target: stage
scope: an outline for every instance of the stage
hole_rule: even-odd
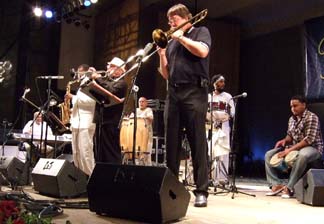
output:
[[[287,224],[292,223],[296,224],[313,223],[319,223],[323,216],[323,208],[306,205],[298,202],[296,198],[287,199],[283,199],[279,196],[264,196],[268,189],[265,180],[257,179],[245,179],[239,178],[236,185],[239,191],[256,195],[256,197],[249,196],[241,193],[235,194],[232,200],[232,193],[221,193],[220,189],[216,190],[219,194],[213,195],[214,189],[210,187],[210,194],[208,198],[208,206],[205,208],[197,208],[193,206],[194,198],[192,193],[186,216],[179,220],[172,223],[190,223],[194,224],[198,223],[209,224],[240,224],[244,223],[255,224]],[[110,224],[141,223],[136,221],[100,216],[86,209],[72,209],[64,208],[63,214],[53,218],[52,223],[59,224],[64,224],[68,221],[73,224]],[[35,199],[52,199],[36,193],[30,185],[23,189]],[[82,198],[67,199],[64,201],[86,201],[86,197]],[[189,186],[187,190],[192,190]],[[127,208],[125,204],[125,210]]]

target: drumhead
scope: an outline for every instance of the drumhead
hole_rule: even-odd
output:
[[[274,154],[271,159],[270,161],[270,165],[273,167],[277,167],[278,166],[282,163],[283,159],[284,158],[278,158],[278,156],[279,152],[275,154]]]

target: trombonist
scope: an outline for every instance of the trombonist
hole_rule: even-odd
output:
[[[167,15],[171,29],[175,29],[183,24],[182,29],[175,30],[171,36],[172,40],[165,50],[161,48],[158,51],[160,62],[160,70],[161,74],[168,82],[168,88],[165,115],[166,140],[167,160],[167,165],[177,177],[179,173],[181,141],[181,130],[186,129],[186,134],[190,145],[194,171],[194,179],[196,186],[194,193],[196,197],[194,204],[197,207],[207,207],[208,187],[207,145],[205,129],[205,117],[207,112],[208,102],[209,64],[209,52],[211,44],[211,38],[209,30],[205,27],[194,27],[190,20],[192,16],[187,7],[181,3],[173,6],[168,10]]]
[[[123,103],[107,106],[105,104],[106,101],[109,103],[109,98],[102,103],[96,103],[95,111],[94,120],[97,125],[95,135],[95,162],[103,162],[119,164],[122,162],[121,158],[120,135],[118,126],[122,114],[123,108]],[[107,69],[106,74],[109,74],[102,77],[99,73],[95,73],[91,76],[99,85],[113,94],[120,98],[124,98],[126,94],[127,86],[126,82],[123,78],[116,80],[118,78],[125,72],[125,64],[123,60],[115,56],[111,61],[107,63]]]

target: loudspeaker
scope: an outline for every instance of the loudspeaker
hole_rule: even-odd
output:
[[[295,192],[297,200],[303,203],[315,206],[320,206],[324,205],[324,170],[322,169],[310,169],[296,184],[294,187]]]
[[[32,178],[34,185],[34,189],[40,193],[45,195],[57,197],[74,197],[86,192],[87,178],[86,174],[84,173],[72,164],[66,160],[60,159],[49,159],[41,158],[38,162],[34,168],[32,172]]]
[[[88,197],[90,210],[99,214],[151,223],[163,223],[179,219],[185,216],[190,199],[190,194],[171,172],[168,168],[164,167],[137,166],[131,165],[119,165],[103,163],[97,163],[89,180],[87,188],[88,192]]]
[[[5,185],[13,184],[14,185],[26,185],[28,180],[27,175],[28,175],[27,168],[24,163],[15,157],[11,156],[3,156],[1,157],[0,158],[0,173],[2,174],[0,177],[0,184]]]

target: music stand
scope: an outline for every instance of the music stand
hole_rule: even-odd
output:
[[[120,98],[112,93],[101,86],[94,80],[91,81],[81,86],[81,91],[97,102],[97,103],[101,105],[102,105],[103,103],[104,107],[108,107],[112,106],[116,104],[122,103],[124,102],[124,98]]]

